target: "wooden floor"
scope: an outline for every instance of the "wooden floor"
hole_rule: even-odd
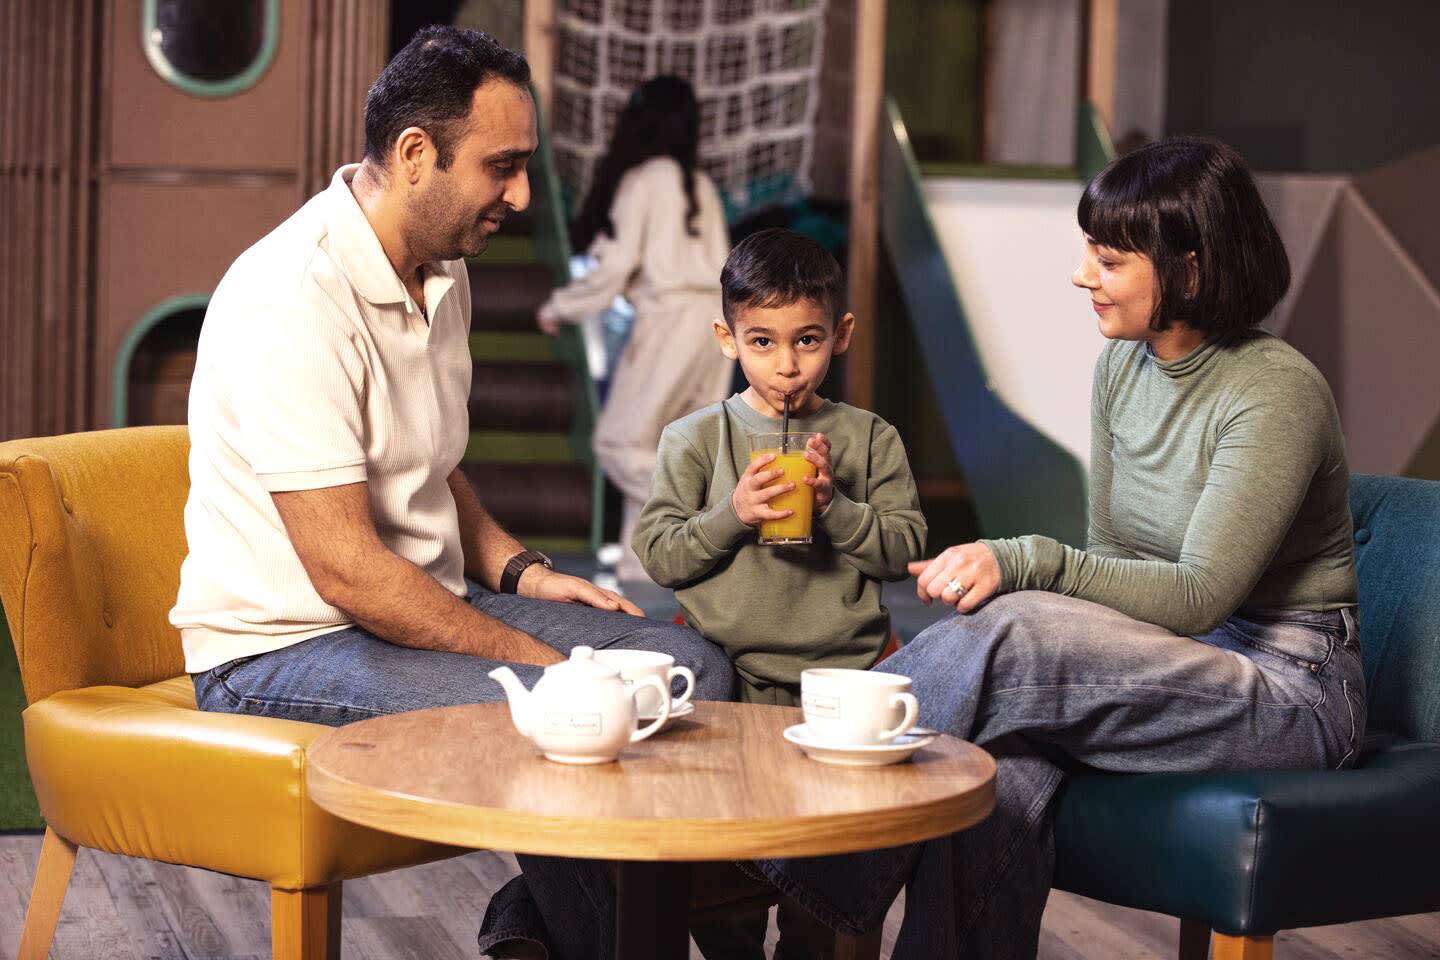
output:
[[[202,871],[81,850],[50,955],[53,960],[264,960],[269,957],[268,890],[263,884]],[[345,885],[343,951],[346,960],[477,960],[475,935],[487,896],[516,871],[512,856],[481,851],[460,858],[349,882]],[[1056,891],[1047,905],[1040,949],[1041,960],[1173,958],[1178,922],[1168,917],[1115,907]],[[1284,933],[1277,941],[1276,960],[1440,958],[1440,913]],[[0,958],[15,957],[40,840],[38,835],[0,836]],[[899,904],[887,921],[883,956],[888,957],[901,914]]]

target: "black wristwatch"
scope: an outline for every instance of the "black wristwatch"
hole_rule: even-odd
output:
[[[518,584],[521,574],[530,566],[537,563],[541,564],[548,569],[553,569],[553,562],[544,554],[535,550],[525,550],[511,557],[507,563],[501,575],[499,585],[501,593],[512,594],[517,592]]]

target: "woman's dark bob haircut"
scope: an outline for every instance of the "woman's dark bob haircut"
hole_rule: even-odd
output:
[[[1153,262],[1158,288],[1152,327],[1161,331],[1177,321],[1211,334],[1258,325],[1287,291],[1290,280],[1288,256],[1241,156],[1220,141],[1180,135],[1148,144],[1111,162],[1088,185],[1078,205],[1078,224],[1094,244],[1145,255]],[[1196,258],[1193,279],[1189,256]]]

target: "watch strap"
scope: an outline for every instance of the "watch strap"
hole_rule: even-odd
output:
[[[548,569],[553,569],[553,564],[549,557],[539,551],[533,550],[525,550],[509,558],[501,575],[499,585],[501,593],[513,594],[517,592],[518,584],[521,574],[530,566],[537,563],[544,565]]]

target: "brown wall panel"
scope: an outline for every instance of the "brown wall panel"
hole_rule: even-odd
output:
[[[304,98],[310,5],[309,0],[283,0],[279,4],[279,38],[274,60],[252,88],[236,95],[217,98],[200,96],[182,91],[160,77],[151,66],[141,45],[142,0],[111,0],[112,17],[107,27],[109,47],[105,158],[110,165],[225,170],[272,170],[298,173],[303,159]]]
[[[234,259],[297,209],[295,188],[287,185],[261,186],[221,182],[178,185],[111,182],[101,191],[97,319],[93,370],[95,418],[101,425],[112,422],[113,369],[119,349],[132,328],[147,313],[171,296],[211,291]]]

